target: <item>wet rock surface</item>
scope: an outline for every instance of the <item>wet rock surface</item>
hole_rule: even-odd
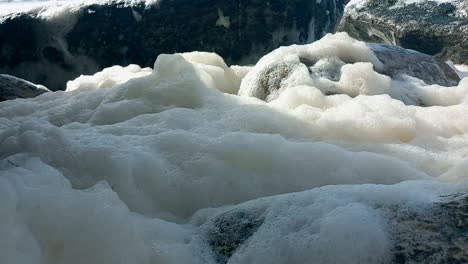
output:
[[[281,84],[283,80],[288,78],[296,69],[299,63],[293,63],[285,61],[278,61],[266,66],[258,75],[258,80],[257,78],[255,89],[252,89],[249,93],[244,95],[256,97],[262,100],[267,101],[269,96],[277,92],[283,88]]]
[[[446,197],[440,202],[436,203],[428,210],[424,210],[420,212],[397,207],[393,208],[394,216],[389,223],[390,228],[395,242],[393,263],[398,264],[418,263],[437,264],[457,264],[468,263],[468,194],[460,194]]]
[[[30,98],[34,97],[49,91],[45,88],[40,88],[33,84],[29,82],[16,77],[4,74],[0,74],[0,102],[2,101],[14,99],[19,98]]]
[[[445,61],[450,60],[460,64],[466,64],[468,60],[468,4],[462,0],[458,0],[447,2],[423,1],[408,3],[403,0],[368,0],[347,6],[345,13],[338,27],[338,31],[345,31],[353,37],[368,42],[373,42],[393,44],[435,56]]]
[[[256,208],[238,208],[222,213],[216,217],[209,223],[207,224],[208,228],[206,232],[205,237],[213,251],[213,252],[218,263],[227,263],[232,254],[237,250],[254,234],[263,223],[265,216],[264,210]]]
[[[398,74],[405,74],[422,80],[428,84],[436,84],[444,86],[455,86],[459,83],[460,79],[455,71],[444,62],[432,56],[411,50],[402,48],[394,45],[384,44],[367,44],[381,62],[383,63],[384,67],[380,72],[391,77],[397,77]]]

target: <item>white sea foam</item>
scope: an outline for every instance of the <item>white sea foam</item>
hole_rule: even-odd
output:
[[[212,228],[218,215],[233,209],[260,208],[266,217],[263,224],[232,256],[229,263],[388,263],[391,259],[392,238],[386,227],[385,205],[397,205],[421,208],[450,193],[468,191],[467,157],[468,103],[466,98],[468,78],[463,79],[457,88],[428,85],[414,78],[390,79],[373,71],[380,63],[364,43],[353,40],[343,34],[335,34],[311,45],[282,48],[265,57],[254,67],[227,66],[218,55],[202,52],[159,56],[153,70],[136,66],[112,67],[92,76],[82,76],[68,84],[67,91],[43,94],[33,99],[0,102],[0,263],[216,263],[216,256],[204,234]],[[299,67],[293,76],[281,81],[281,91],[267,102],[255,98],[236,95],[238,88],[254,85],[253,76],[263,64],[281,60],[297,62],[296,53],[315,60],[336,60],[316,66],[336,65],[338,59],[344,63],[339,81],[333,83],[341,94],[326,96],[323,89],[328,86]],[[410,89],[429,106],[407,105],[390,93],[398,93]]]

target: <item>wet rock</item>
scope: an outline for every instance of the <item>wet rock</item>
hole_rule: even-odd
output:
[[[422,80],[428,84],[436,84],[444,86],[457,86],[460,80],[457,73],[449,66],[447,64],[432,56],[415,51],[388,44],[367,44],[385,67],[378,72],[392,77],[396,77],[400,74],[405,74]]]
[[[49,91],[49,90],[44,87],[40,87],[22,79],[12,76],[4,74],[0,74],[0,102],[2,101],[14,99],[19,98],[32,98]]]
[[[247,208],[241,207],[222,213],[209,222],[206,226],[205,238],[212,249],[218,262],[222,264],[226,263],[236,250],[255,233],[262,224],[265,218],[265,213],[264,209],[256,208]]]
[[[269,97],[274,94],[279,92],[282,88],[282,84],[283,80],[287,79],[296,69],[300,64],[296,62],[284,61],[278,61],[270,64],[259,70],[254,79],[248,85],[244,85],[239,92],[239,95],[244,96],[249,96],[258,98],[262,100],[269,101]]]
[[[389,224],[389,228],[394,240],[395,244],[393,251],[394,256],[393,263],[398,264],[457,264],[468,263],[468,194],[460,194],[445,197],[443,201],[436,203],[428,210],[416,211],[406,208],[397,207],[392,208]]]
[[[350,3],[346,8],[345,13],[338,27],[338,31],[344,31],[354,38],[368,42],[393,44],[434,56],[445,61],[450,60],[456,63],[464,64],[468,63],[468,2],[463,0],[443,1],[418,1],[396,0],[364,0]]]

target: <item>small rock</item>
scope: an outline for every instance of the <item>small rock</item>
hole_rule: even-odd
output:
[[[42,86],[38,86],[34,84],[19,78],[9,75],[4,74],[0,74],[0,101],[9,100],[19,98],[32,98],[49,91],[48,89]]]
[[[241,207],[222,213],[216,217],[207,224],[207,230],[205,236],[215,255],[218,263],[225,264],[229,259],[240,246],[257,231],[259,227],[263,224],[265,216],[264,210],[256,208],[248,208],[248,209]]]

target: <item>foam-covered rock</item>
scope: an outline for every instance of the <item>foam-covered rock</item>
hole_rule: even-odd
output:
[[[37,5],[33,9],[26,12],[3,15],[0,19],[0,71],[18,76],[33,82],[43,84],[53,90],[64,90],[66,82],[75,78],[82,74],[92,74],[104,68],[116,65],[138,64],[142,67],[151,66],[158,54],[165,53],[187,52],[196,50],[219,53],[229,64],[254,63],[259,57],[280,46],[315,41],[328,32],[333,32],[343,12],[345,0],[299,1],[259,1],[249,0],[235,1],[227,0],[217,1],[213,0],[191,1],[186,0],[134,1],[75,1],[43,6]]]
[[[10,100],[17,98],[32,98],[49,91],[48,89],[43,86],[39,86],[25,80],[12,76],[4,74],[0,74],[0,101]]]
[[[445,63],[438,60],[432,56],[390,45],[382,44],[368,44],[352,39],[345,33],[333,35],[329,35],[314,43],[305,45],[296,45],[280,48],[265,56],[249,72],[242,81],[239,92],[240,96],[251,96],[267,101],[271,101],[277,98],[283,91],[300,85],[313,86],[317,88],[325,95],[346,94],[350,96],[387,94],[408,104],[425,105],[430,105],[432,102],[424,102],[423,95],[428,89],[416,89],[412,86],[404,86],[398,81],[407,78],[416,78],[428,85],[456,86],[461,82],[457,72]]]
[[[252,96],[269,101],[277,97],[280,92],[289,87],[300,85],[312,85],[325,79],[329,82],[320,87],[327,91],[336,89],[333,80],[337,80],[338,76],[332,76],[323,73],[329,70],[336,74],[342,66],[348,63],[363,62],[369,63],[377,68],[381,68],[382,64],[370,49],[362,42],[357,41],[349,37],[346,33],[342,34],[328,35],[318,41],[311,44],[303,45],[294,45],[286,47],[282,47],[262,57],[257,63],[248,73],[242,81],[239,92],[240,96]],[[331,77],[332,80],[329,80],[325,77]]]
[[[310,261],[314,263],[421,263],[465,263],[468,257],[466,250],[467,220],[467,193],[444,196],[436,195],[440,190],[433,190],[424,195],[412,193],[408,190],[422,183],[421,190],[431,188],[425,182],[412,182],[387,187],[365,186],[354,186],[346,190],[341,186],[330,186],[300,193],[290,194],[259,199],[231,207],[218,209],[213,212],[200,210],[191,220],[195,223],[202,220],[206,221],[201,227],[202,235],[211,249],[214,257],[219,263],[240,263],[266,261],[274,263],[306,263]],[[397,191],[402,195],[398,198],[391,198],[391,193]],[[341,254],[329,254],[338,250]]]
[[[468,4],[465,0],[431,1],[393,0],[352,0],[347,6],[343,18],[339,24],[338,31],[346,31],[354,38],[368,42],[386,43],[400,46],[434,56],[445,61],[450,60],[456,63],[464,64],[468,63]]]

